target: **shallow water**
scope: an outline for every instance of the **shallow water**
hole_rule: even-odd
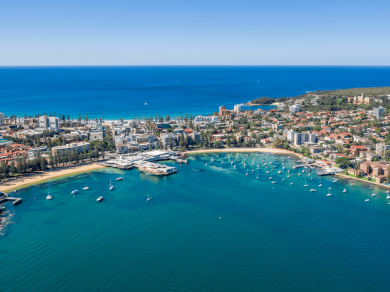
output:
[[[6,228],[4,236],[0,237],[0,249],[1,291],[248,291],[387,291],[390,287],[384,274],[390,262],[390,252],[388,248],[390,220],[390,207],[387,203],[385,191],[377,187],[368,191],[369,185],[361,182],[341,180],[333,184],[333,177],[322,177],[323,187],[318,187],[319,179],[315,170],[298,175],[298,170],[292,170],[295,158],[285,160],[286,168],[283,172],[281,158],[288,155],[279,155],[277,160],[266,157],[267,163],[274,162],[274,170],[261,166],[259,170],[251,162],[255,157],[260,165],[262,155],[250,154],[246,161],[246,168],[242,162],[246,154],[240,154],[237,161],[231,153],[236,169],[228,161],[228,153],[191,155],[188,165],[178,166],[178,173],[164,178],[145,175],[135,170],[126,171],[107,169],[93,171],[91,176],[84,176],[57,184],[50,183],[51,202],[45,199],[48,190],[47,183],[17,191],[24,201],[20,206],[5,205],[15,216],[11,219],[14,223]],[[110,178],[117,187],[113,192],[108,190]],[[95,201],[101,194],[105,199],[100,204]],[[79,194],[70,196],[72,189],[79,189]],[[328,186],[333,196],[326,197]],[[89,191],[81,190],[86,184],[90,187]],[[123,181],[114,181],[119,176],[125,177]],[[153,198],[147,203],[148,194]]]

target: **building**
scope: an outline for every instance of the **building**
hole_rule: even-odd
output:
[[[4,114],[2,113],[0,113],[0,126],[3,126],[5,122],[4,121]]]
[[[224,106],[220,106],[219,109],[219,116],[224,117],[225,116],[227,111],[225,106],[223,105]]]
[[[190,134],[191,140],[193,143],[197,143],[197,141],[200,141],[201,137],[200,133],[196,131],[194,131]]]
[[[40,116],[38,120],[39,122],[39,128],[46,129],[48,128],[48,119],[47,115],[42,115],[44,116]]]
[[[235,105],[234,108],[234,112],[239,113],[240,113],[242,109],[241,110],[241,105]]]
[[[374,107],[372,111],[374,116],[379,119],[380,118],[384,116],[386,109],[381,106],[377,108]]]
[[[88,142],[74,142],[72,143],[60,146],[54,147],[52,149],[53,153],[56,153],[60,156],[67,155],[70,153],[74,153],[79,152],[77,153],[82,153],[85,151],[89,151],[90,149],[90,143]]]
[[[81,127],[81,122],[79,121],[61,121],[63,122],[59,122],[59,128],[72,128]]]
[[[40,116],[38,120],[39,124],[39,128],[47,130],[54,131],[58,132],[60,128],[59,125],[59,118],[55,117],[49,117],[46,115],[42,115],[44,116]]]
[[[199,115],[194,118],[194,125],[203,123],[210,124],[216,124],[220,122],[218,117],[216,116],[205,116]]]
[[[390,149],[390,145],[387,145],[383,142],[376,144],[376,154],[377,154],[383,157],[385,156],[385,151]]]
[[[301,110],[299,106],[300,105],[295,104],[291,106],[289,106],[289,108],[290,112],[294,112],[292,113],[296,112],[300,112]]]
[[[31,159],[36,158],[38,155],[38,153],[43,154],[48,154],[50,153],[50,149],[46,146],[40,146],[42,147],[32,148],[28,150],[27,151],[28,158]]]
[[[315,134],[309,133],[296,133],[294,136],[294,145],[300,145],[306,143],[304,142],[308,142],[315,143],[316,141]]]
[[[165,147],[166,146],[171,145],[171,142],[173,147],[174,145],[175,147],[176,143],[175,135],[171,134],[165,134],[161,135],[161,141]]]
[[[121,143],[117,145],[116,146],[116,153],[120,154],[127,153],[128,153],[128,146],[126,144],[122,143]]]
[[[52,131],[58,132],[60,128],[59,125],[59,118],[55,117],[49,117],[48,120],[49,129]]]
[[[296,132],[293,130],[288,130],[287,133],[287,140],[292,141],[294,141],[294,136],[295,138]]]

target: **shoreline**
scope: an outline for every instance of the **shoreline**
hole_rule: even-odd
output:
[[[250,102],[249,102],[244,105],[249,106],[268,106],[268,105],[272,106],[276,106],[280,105],[280,102],[275,102],[271,104],[257,104]]]
[[[371,184],[382,187],[390,189],[390,185],[386,185],[379,183],[371,181],[369,181],[354,177],[350,177],[350,176],[338,173],[337,173],[334,175],[345,179],[351,179],[366,183]]]
[[[5,183],[7,184],[0,183],[0,190],[3,192],[7,192],[11,191],[15,189],[19,189],[27,187],[34,184],[43,182],[49,179],[53,179],[76,174],[82,172],[103,168],[105,167],[95,163],[92,164],[77,166],[70,168],[50,171],[42,172],[34,174],[30,179],[29,177],[23,178],[19,178],[22,180],[15,182],[10,181]]]
[[[212,149],[194,150],[184,151],[185,154],[207,153],[218,152],[268,152],[278,154],[288,154],[295,155],[300,158],[304,157],[302,155],[288,150],[276,148],[224,148],[220,149]]]

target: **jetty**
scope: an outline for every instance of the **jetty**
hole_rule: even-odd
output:
[[[13,205],[17,205],[23,202],[22,198],[17,198],[8,196],[8,194],[6,193],[1,193],[0,191],[0,204],[5,202],[12,201],[13,201]]]

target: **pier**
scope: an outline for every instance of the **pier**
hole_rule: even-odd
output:
[[[23,201],[22,198],[9,197],[7,193],[1,193],[0,196],[0,204],[5,202],[12,201],[13,201],[13,205],[17,205],[21,203]]]

